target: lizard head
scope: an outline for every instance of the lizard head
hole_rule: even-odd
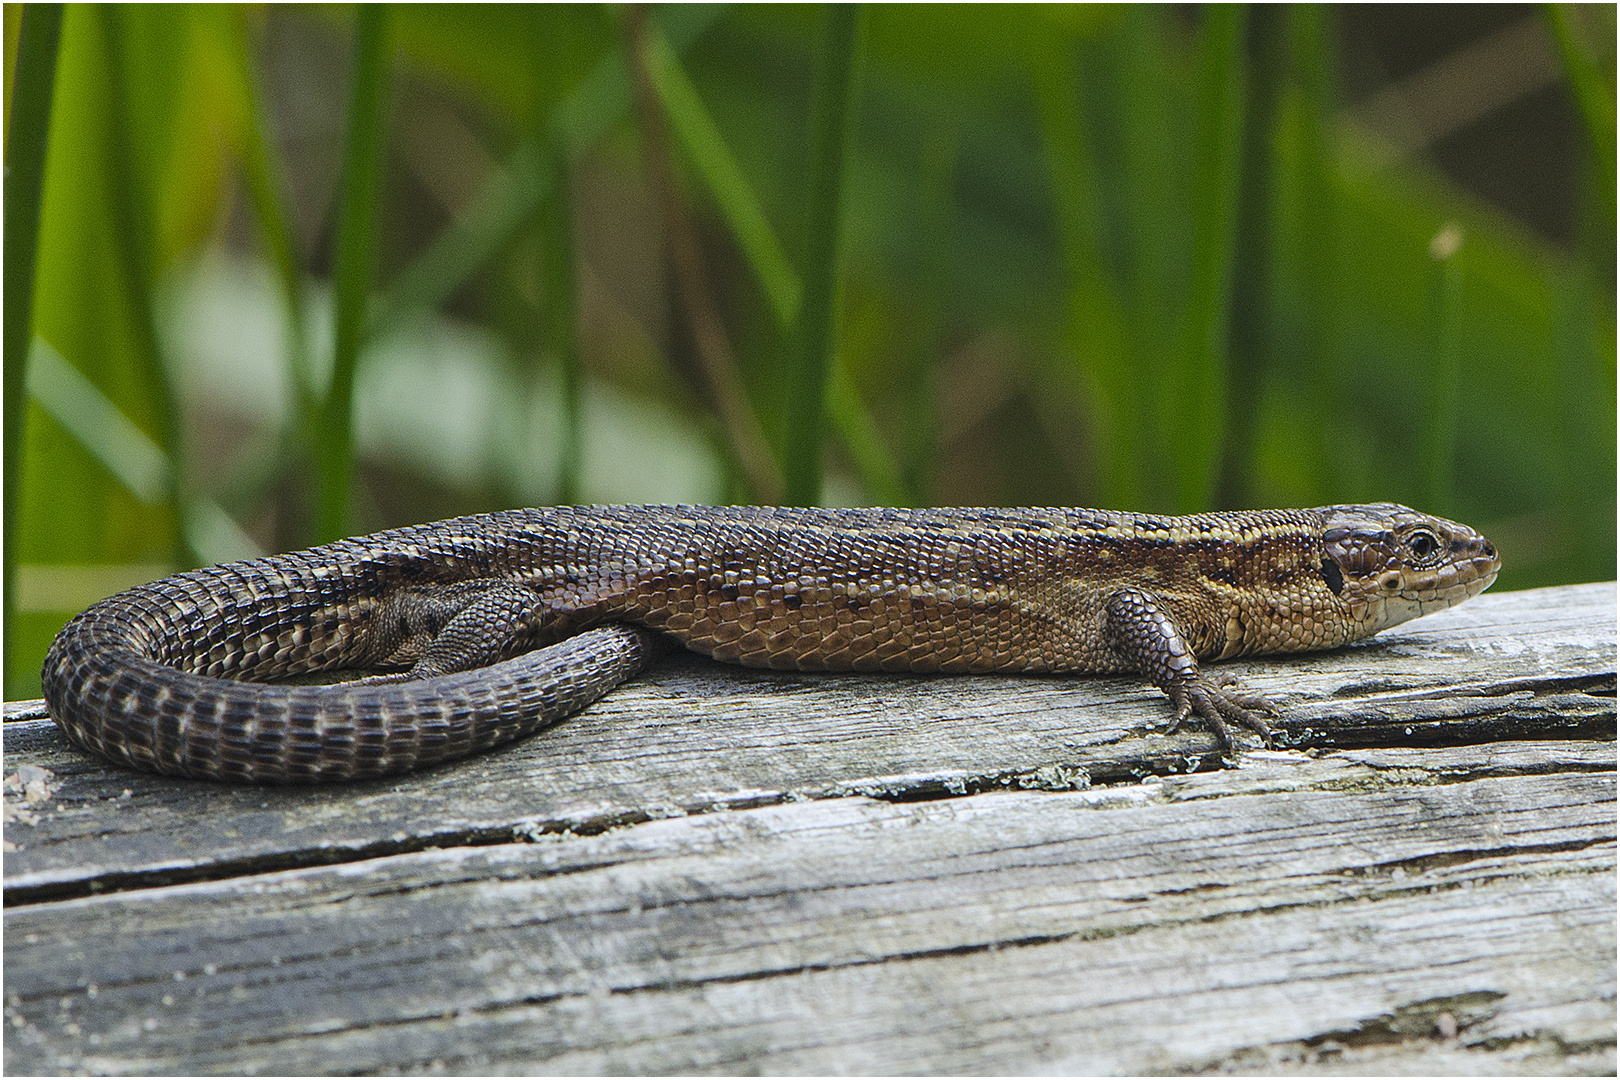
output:
[[[1351,607],[1352,618],[1366,636],[1419,616],[1451,607],[1484,591],[1495,579],[1502,563],[1496,549],[1485,537],[1466,525],[1421,513],[1397,504],[1323,506],[1317,512],[1322,515],[1324,555],[1320,572],[1330,588]]]

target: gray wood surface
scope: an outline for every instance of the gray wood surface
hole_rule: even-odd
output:
[[[1487,596],[1334,654],[1224,665],[1222,674],[1273,699],[1286,716],[1279,750],[1250,752],[1224,770],[1201,729],[1164,736],[1165,701],[1136,680],[861,677],[760,673],[675,656],[581,715],[504,751],[399,780],[329,788],[244,789],[131,774],[78,755],[45,720],[5,724],[5,1065],[8,1073],[99,1072],[1425,1072],[1612,1073],[1615,1068],[1615,586],[1606,584]]]

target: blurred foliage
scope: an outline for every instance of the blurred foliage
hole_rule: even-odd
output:
[[[8,593],[6,696],[32,696],[44,647],[67,616],[99,596],[177,567],[456,513],[572,499],[758,500],[785,476],[797,498],[840,501],[1103,505],[1160,511],[1386,500],[1406,502],[1481,526],[1504,550],[1503,589],[1614,577],[1615,568],[1615,9],[1559,8],[1528,16],[1583,151],[1578,190],[1545,193],[1576,205],[1572,237],[1542,236],[1448,180],[1419,142],[1393,140],[1340,99],[1340,13],[1328,8],[1015,7],[666,7],[645,13],[577,6],[399,6],[358,20],[351,10],[155,5],[66,9],[50,108],[16,520],[17,578]],[[38,77],[17,60],[19,11],[6,7],[7,166],[23,151],[9,112]],[[7,321],[8,394],[23,362]]]

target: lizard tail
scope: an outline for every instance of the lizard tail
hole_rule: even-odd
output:
[[[238,782],[304,783],[390,775],[468,755],[528,734],[582,709],[643,669],[655,646],[651,632],[617,623],[585,631],[556,644],[475,670],[401,682],[361,681],[320,686],[249,683],[178,671],[147,655],[115,627],[80,617],[54,644],[44,667],[44,694],[52,717],[71,740],[86,750],[143,771]]]

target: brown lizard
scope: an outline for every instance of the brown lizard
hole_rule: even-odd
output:
[[[1196,713],[1231,751],[1230,721],[1270,739],[1264,700],[1223,689],[1199,668],[1199,660],[1332,648],[1477,595],[1494,581],[1501,562],[1492,544],[1469,527],[1391,504],[1171,516],[1078,509],[826,509],[672,506],[555,507],[472,516],[373,534],[298,552],[194,570],[138,587],[89,608],[64,627],[47,654],[42,679],[51,716],[78,746],[142,770],[239,781],[301,782],[383,775],[444,761],[515,738],[581,709],[642,668],[659,632],[705,655],[750,666],[825,671],[1143,673],[1172,699],[1175,726]],[[334,685],[280,685],[261,680],[356,667],[393,673]]]

